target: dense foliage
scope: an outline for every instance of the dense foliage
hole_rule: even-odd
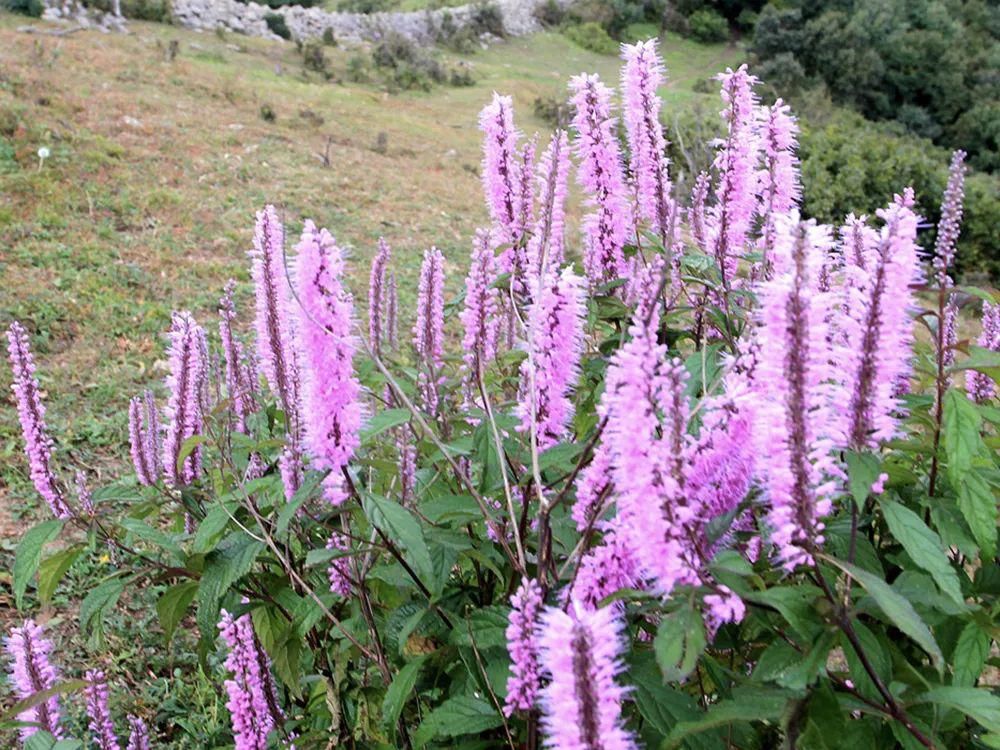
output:
[[[753,35],[753,52],[767,67],[768,73],[781,70],[774,82],[796,85],[823,84],[837,102],[849,105],[873,120],[897,120],[911,132],[951,147],[960,145],[969,152],[972,166],[994,172],[1000,165],[1000,82],[996,73],[1000,60],[1000,15],[995,4],[976,0],[844,0],[828,3],[795,0],[769,3],[761,10]]]
[[[425,251],[415,306],[401,308],[390,246],[381,243],[370,267],[367,325],[359,325],[345,275],[348,256],[329,232],[306,220],[290,253],[278,210],[260,210],[252,238],[253,327],[244,334],[231,284],[220,301],[216,338],[186,311],[175,312],[167,339],[167,376],[160,393],[137,394],[128,410],[134,474],[92,491],[81,469],[70,491],[55,466],[62,453],[48,430],[27,327],[15,322],[7,333],[15,394],[32,481],[52,516],[23,535],[12,574],[16,606],[28,618],[51,599],[69,570],[100,554],[113,557],[113,571],[80,601],[77,625],[96,654],[121,602],[151,586],[165,640],[189,630],[197,636],[200,673],[175,675],[225,693],[235,747],[572,748],[988,748],[1000,746],[1000,699],[988,684],[1000,594],[996,502],[1000,300],[950,279],[963,222],[964,153],[953,155],[931,261],[919,251],[914,192],[903,184],[873,216],[838,217],[838,228],[801,219],[796,121],[782,101],[762,107],[746,67],[721,74],[724,129],[710,168],[697,177],[689,201],[672,187],[656,92],[664,74],[653,41],[624,47],[621,114],[627,149],[619,142],[612,90],[592,74],[571,79],[572,132],[555,132],[544,148],[515,129],[511,99],[498,95],[482,110],[483,186],[492,224],[475,233],[463,294],[446,296],[448,261],[434,246]],[[119,750],[126,719],[111,712],[114,676],[71,660],[39,622],[26,618],[4,641],[16,703],[2,717],[31,749],[94,747]],[[177,725],[165,726],[155,709],[127,718],[130,749],[178,745]],[[573,170],[587,202],[579,244],[565,230],[567,181]],[[959,339],[959,298],[984,313],[976,344]],[[79,691],[88,727],[67,718]]]

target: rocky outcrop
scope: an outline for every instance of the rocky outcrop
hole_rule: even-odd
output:
[[[339,42],[374,41],[390,33],[400,34],[419,44],[429,44],[438,40],[443,29],[461,29],[476,23],[477,11],[483,6],[472,4],[450,8],[411,12],[352,13],[332,12],[315,7],[307,8],[295,5],[273,9],[253,2],[242,3],[237,0],[173,0],[173,14],[177,23],[189,28],[213,31],[218,28],[252,36],[276,38],[265,22],[265,16],[272,13],[283,15],[293,38],[303,40],[322,37],[327,30]],[[540,30],[534,11],[548,0],[494,0],[491,4],[498,10],[506,35],[519,36]],[[564,5],[570,0],[557,0]]]

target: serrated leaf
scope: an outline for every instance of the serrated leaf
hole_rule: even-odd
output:
[[[426,657],[420,657],[403,666],[396,675],[386,692],[382,705],[383,723],[387,726],[395,726],[401,714],[403,709],[413,690]]]
[[[410,512],[397,503],[364,491],[363,496],[363,504],[366,515],[371,523],[377,527],[394,543],[401,546],[418,574],[425,585],[434,581],[434,566],[420,524]]]
[[[428,715],[418,730],[418,737],[426,741],[436,736],[447,737],[455,737],[483,732],[499,726],[503,723],[501,717],[494,707],[485,701],[471,696],[460,695],[448,699]]]
[[[403,408],[384,409],[368,419],[360,434],[361,445],[366,445],[372,442],[376,437],[389,430],[409,422],[412,417],[410,410]]]
[[[824,559],[837,566],[857,580],[878,605],[887,618],[929,654],[936,669],[941,672],[943,666],[943,656],[939,647],[929,629],[908,601],[889,586],[885,581],[862,569],[843,561],[824,555]]]
[[[233,584],[250,570],[256,558],[263,549],[263,544],[240,532],[230,536],[227,544],[215,550],[207,557],[197,594],[198,609],[197,620],[203,638],[208,639],[214,638],[221,600],[224,595]]]
[[[700,614],[692,608],[686,606],[664,616],[658,628],[654,643],[654,652],[665,681],[671,682],[681,681],[691,674],[707,644],[703,620]]]
[[[63,550],[42,561],[38,569],[38,598],[43,603],[48,603],[51,599],[59,582],[86,547],[82,543]]]
[[[991,559],[996,556],[998,535],[997,528],[997,504],[996,499],[989,485],[977,471],[969,470],[956,486],[958,506],[981,550],[981,558],[985,560]]]
[[[952,657],[953,673],[953,685],[961,687],[973,687],[981,675],[990,651],[991,637],[975,622],[968,622],[959,635]]]
[[[213,550],[226,530],[236,506],[236,502],[226,502],[213,506],[199,523],[192,546],[192,551],[196,554],[204,554]]]
[[[41,560],[41,556],[44,546],[56,538],[63,527],[63,521],[53,519],[41,523],[33,527],[26,532],[17,546],[13,568],[13,588],[15,596],[15,603],[18,609],[22,608],[24,594],[27,588],[28,583],[37,571]]]
[[[959,604],[964,603],[960,582],[957,574],[951,565],[939,536],[925,524],[917,514],[899,503],[883,498],[879,504],[891,533],[902,545],[913,562],[930,574],[942,592]]]
[[[280,536],[285,534],[291,521],[306,502],[315,495],[316,490],[320,486],[323,476],[322,472],[307,472],[302,484],[293,496],[293,498],[282,507],[275,525],[275,533]]]
[[[930,702],[952,708],[965,714],[991,732],[1000,732],[1000,698],[988,690],[971,687],[941,686],[928,691],[918,698],[915,702]]]
[[[171,587],[161,595],[156,604],[157,611],[165,636],[165,640],[169,643],[177,626],[186,613],[187,609],[197,593],[199,584],[195,581],[186,581]]]
[[[208,442],[208,437],[204,435],[194,435],[184,440],[178,452],[176,463],[176,470],[179,475],[183,473],[183,464],[195,450],[199,446]]]
[[[664,747],[675,747],[688,736],[736,722],[774,721],[781,717],[792,694],[782,691],[759,687],[734,692],[734,698],[719,701],[698,719],[680,722],[674,726],[664,743]]]
[[[947,457],[947,473],[952,486],[958,488],[972,467],[973,459],[982,449],[981,428],[981,419],[976,407],[966,396],[954,389],[950,389],[944,393],[943,405],[943,430],[944,444]]]
[[[878,479],[881,467],[877,457],[869,453],[847,452],[846,457],[848,472],[850,493],[859,508],[863,507],[871,491],[871,487]]]
[[[121,579],[116,577],[106,580],[90,591],[81,604],[79,618],[81,630],[100,630],[101,623],[104,611],[114,607],[124,589],[124,585]]]
[[[154,528],[140,519],[130,518],[125,518],[120,521],[119,525],[133,535],[166,551],[174,560],[179,561],[183,560],[184,555],[178,544],[167,534],[158,529]]]
[[[509,608],[498,606],[491,606],[473,610],[469,616],[467,624],[455,628],[452,632],[451,641],[454,645],[465,646],[471,646],[474,636],[476,649],[482,650],[493,647],[506,646],[506,630],[508,623]]]

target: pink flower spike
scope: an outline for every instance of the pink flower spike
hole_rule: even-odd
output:
[[[38,381],[35,375],[35,367],[27,332],[19,322],[13,321],[7,334],[13,379],[12,384],[24,441],[24,448],[29,464],[31,479],[37,491],[47,503],[56,518],[70,518],[72,512],[59,487],[51,465],[53,442],[48,433],[45,417],[45,409]]]
[[[786,213],[798,205],[801,195],[801,189],[797,154],[797,143],[798,125],[787,104],[779,98],[766,112],[765,120],[762,127],[763,167],[757,178],[760,190],[757,212],[763,221],[760,248],[765,276],[770,274],[771,257],[774,243],[774,222],[777,215]]]
[[[466,292],[463,310],[459,316],[464,329],[462,346],[463,368],[463,388],[466,410],[475,404],[482,408],[478,392],[480,372],[486,368],[496,355],[500,321],[500,290],[492,286],[497,276],[496,261],[491,233],[487,230],[479,229],[476,233],[469,271],[465,284]]]
[[[163,447],[163,465],[165,480],[170,487],[177,487],[193,483],[200,476],[203,448],[199,444],[184,459],[182,465],[178,466],[182,447],[187,440],[202,433],[204,426],[204,394],[207,378],[207,343],[205,332],[187,311],[173,313],[171,328],[168,334],[168,349],[169,373],[166,379],[166,386],[169,396],[164,412],[165,424]]]
[[[521,372],[523,394],[518,406],[521,432],[535,432],[538,450],[545,450],[565,438],[574,412],[570,394],[579,377],[579,363],[583,352],[585,305],[582,280],[567,267],[559,276],[552,272],[540,280],[528,313],[528,358],[522,363]]]
[[[376,357],[381,357],[383,340],[387,338],[386,324],[385,317],[389,290],[387,285],[389,269],[392,255],[390,247],[383,238],[379,238],[378,251],[372,261],[370,270],[368,307],[369,317],[369,343]]]
[[[300,241],[296,247],[295,280],[300,306],[295,308],[295,330],[302,376],[302,392],[304,444],[314,468],[330,472],[324,482],[324,495],[330,503],[338,505],[347,499],[342,472],[359,446],[359,432],[363,418],[361,388],[354,371],[353,359],[357,344],[353,335],[353,299],[341,283],[344,267],[343,253],[327,230],[318,228],[310,221],[306,221]]]
[[[61,675],[51,661],[51,654],[54,649],[52,642],[44,636],[44,628],[30,619],[24,621],[20,627],[12,627],[9,636],[4,639],[4,647],[11,660],[10,674],[12,687],[18,700],[26,700],[35,694],[55,687]],[[57,739],[62,739],[60,700],[57,694],[18,714],[16,719],[30,725],[18,728],[22,742],[27,742],[29,738],[41,729],[47,731]]]
[[[516,711],[528,711],[535,707],[540,684],[540,672],[538,662],[537,626],[543,602],[542,592],[536,580],[524,578],[511,598],[511,610],[506,630],[507,646],[511,661],[511,674],[508,678],[504,713],[509,716]]]
[[[977,345],[990,351],[1000,351],[1000,305],[984,302],[982,313],[982,331],[977,341]],[[968,370],[966,377],[966,386],[969,397],[978,403],[986,403],[996,396],[996,384],[990,376],[975,370]]]
[[[634,750],[637,746],[631,734],[625,729],[621,715],[622,703],[629,691],[616,681],[624,668],[620,658],[622,650],[621,623],[612,607],[588,611],[575,604],[569,613],[553,608],[546,609],[542,616],[539,640],[540,663],[549,680],[541,693],[542,725],[546,746],[560,750]]]
[[[129,738],[126,750],[150,750],[150,744],[149,731],[147,725],[141,718],[131,715],[127,717],[130,729]]]
[[[413,330],[413,342],[421,367],[419,386],[425,410],[432,415],[438,415],[438,381],[443,362],[444,272],[444,257],[439,249],[432,247],[424,253],[419,282],[416,321]]]
[[[105,675],[101,670],[88,670],[85,674],[85,679],[88,683],[85,689],[86,705],[89,721],[89,727],[99,750],[120,750],[120,745],[116,736],[109,706],[109,692]]]
[[[951,285],[951,280],[948,274],[953,263],[963,214],[965,170],[964,161],[967,153],[957,149],[953,154],[950,165],[948,181],[941,206],[941,218],[938,224],[937,238],[935,244],[934,265],[939,286],[943,288]]]
[[[615,134],[616,121],[611,114],[611,90],[601,82],[597,75],[581,74],[570,79],[570,88],[575,112],[573,122],[577,132],[574,149],[580,161],[577,174],[579,183],[588,196],[588,204],[592,211],[584,219],[584,267],[591,286],[595,287],[621,277],[626,269],[622,250],[633,227],[630,203],[626,191],[621,154]]]
[[[565,131],[557,130],[553,135],[539,162],[537,172],[537,187],[539,195],[539,209],[527,250],[529,270],[528,287],[532,288],[535,281],[549,268],[558,268],[564,262],[565,244],[564,229],[567,180],[570,165],[568,140]]]
[[[502,96],[494,92],[492,101],[480,112],[479,125],[484,135],[483,146],[483,186],[491,217],[504,241],[514,241],[518,194],[517,183],[518,179],[517,150],[518,131],[514,128],[512,99],[508,96]]]

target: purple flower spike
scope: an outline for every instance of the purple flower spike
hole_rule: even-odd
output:
[[[570,163],[568,140],[565,131],[557,130],[553,135],[539,162],[537,172],[537,186],[539,194],[539,209],[527,250],[527,260],[529,267],[529,289],[548,268],[557,268],[564,262],[565,240],[564,234],[567,181]]]
[[[632,227],[631,209],[626,190],[620,151],[615,133],[616,121],[611,115],[611,90],[601,82],[597,75],[582,74],[572,78],[570,84],[575,112],[573,122],[577,132],[574,148],[579,158],[578,181],[589,197],[589,205],[593,210],[584,220],[584,266],[592,288],[622,276],[626,269],[622,251]]]
[[[496,355],[500,318],[500,291],[493,286],[497,273],[492,237],[489,231],[480,229],[476,234],[469,271],[465,284],[466,288],[465,303],[460,319],[464,329],[463,347],[463,387],[466,409],[475,404],[479,404],[478,381],[481,371],[485,369]]]
[[[230,712],[236,750],[268,750],[267,736],[283,718],[271,676],[269,660],[257,641],[249,613],[235,618],[223,609],[219,626],[222,638],[228,649],[225,665],[231,676],[224,683],[228,698],[227,707]]]
[[[225,285],[224,294],[219,303],[219,330],[225,361],[225,377],[227,392],[235,419],[234,429],[238,432],[246,432],[246,419],[256,408],[255,398],[257,387],[257,376],[256,367],[246,358],[242,343],[237,339],[233,330],[236,314],[233,299],[235,288],[235,281],[231,280]]]
[[[582,280],[567,267],[558,277],[553,271],[540,280],[528,314],[528,358],[522,363],[521,372],[524,395],[519,402],[520,430],[524,432],[535,430],[538,450],[544,450],[565,438],[574,412],[570,394],[579,377],[579,364],[583,349],[583,326],[585,314],[585,302]]]
[[[769,274],[775,232],[774,225],[775,216],[786,213],[798,205],[801,195],[801,187],[797,155],[797,143],[798,125],[787,104],[779,99],[767,111],[762,133],[764,165],[758,176],[760,191],[758,213],[763,219],[760,247],[763,257],[762,263],[765,275]]]
[[[382,357],[382,349],[383,339],[387,338],[386,323],[385,319],[387,303],[389,266],[392,256],[390,246],[380,237],[378,244],[378,251],[372,261],[370,270],[369,283],[369,343],[376,357]]]
[[[24,449],[29,462],[31,478],[36,489],[49,506],[56,518],[68,518],[73,514],[58,485],[51,467],[51,458],[53,442],[48,433],[45,418],[45,412],[27,332],[19,322],[13,321],[8,331],[9,356],[13,375],[12,389],[15,395],[24,442]]]
[[[349,597],[352,591],[351,570],[350,565],[351,557],[345,555],[331,559],[327,572],[331,592],[345,598]],[[334,531],[327,543],[326,549],[347,553],[350,549],[349,539],[342,533]]]
[[[203,429],[203,394],[207,377],[207,344],[204,331],[188,312],[175,312],[172,317],[171,329],[168,335],[169,374],[166,379],[166,385],[169,396],[165,411],[165,437],[163,445],[163,470],[168,485],[175,487],[193,483],[198,477],[201,470],[202,446],[196,446],[184,460],[182,465],[178,466],[182,446],[186,440],[201,433]]]
[[[308,220],[296,249],[295,276],[300,307],[296,308],[295,328],[303,377],[302,397],[305,446],[315,468],[330,471],[324,483],[324,496],[335,506],[347,499],[342,472],[359,446],[359,433],[363,416],[359,384],[352,365],[357,342],[351,332],[353,321],[353,299],[341,283],[344,267],[343,253],[327,230],[318,228]]]
[[[673,211],[665,140],[660,119],[661,100],[657,92],[665,77],[664,67],[657,50],[657,39],[622,46],[622,57],[625,62],[622,72],[622,84],[624,104],[624,117],[630,148],[630,169],[635,185],[639,216],[650,223],[653,229],[660,233],[664,245],[669,252],[668,238]]]
[[[4,647],[11,660],[10,676],[13,688],[18,700],[26,700],[36,693],[53,688],[59,680],[59,673],[50,660],[54,645],[44,636],[44,628],[31,620],[25,620],[22,626],[12,628],[9,636],[4,639]],[[33,725],[19,728],[21,738],[24,743],[40,729],[48,732],[58,739],[63,738],[59,696],[55,695],[17,715],[17,720]]]
[[[961,226],[963,210],[965,170],[964,162],[966,154],[963,150],[956,150],[953,155],[950,166],[948,181],[941,206],[941,218],[939,222],[935,250],[934,265],[939,286],[946,287],[951,285],[949,270],[954,260],[956,245]]]
[[[428,414],[437,415],[439,407],[438,398],[438,380],[443,362],[444,272],[444,257],[439,249],[432,247],[424,253],[419,282],[416,321],[413,330],[413,342],[421,367],[419,386],[424,407]]]
[[[518,208],[518,190],[519,168],[517,164],[517,141],[520,133],[514,128],[512,99],[508,96],[502,96],[494,92],[492,101],[480,113],[479,125],[484,135],[483,146],[483,187],[492,220],[505,241],[514,241]]]
[[[624,669],[620,656],[622,650],[621,623],[612,607],[588,611],[575,604],[569,614],[558,609],[548,608],[542,616],[539,644],[541,665],[551,680],[541,692],[542,724],[546,746],[563,750],[635,750],[637,744],[624,726],[621,714],[622,702],[629,691],[615,680]]]
[[[506,630],[507,646],[511,661],[511,674],[508,678],[504,713],[509,716],[516,711],[528,711],[534,708],[540,686],[540,677],[538,661],[537,625],[543,602],[542,592],[536,580],[524,578],[511,598],[511,610]]]
[[[85,674],[85,679],[89,684],[85,687],[86,707],[89,719],[89,728],[91,732],[99,750],[120,750],[120,745],[116,736],[109,706],[109,692],[104,671],[96,670],[88,670]]]
[[[142,397],[135,397],[130,400],[129,415],[130,451],[139,484],[152,485],[158,480],[162,469],[161,461],[162,451],[158,413],[153,393],[147,390]]]
[[[129,714],[128,721],[130,729],[129,738],[126,750],[150,750],[150,741],[148,728],[145,722],[140,718]]]
[[[976,345],[991,351],[1000,351],[1000,305],[984,302],[982,316],[982,331]],[[994,398],[996,394],[996,384],[990,376],[974,370],[968,370],[966,378],[967,390],[970,398],[978,403],[985,403]]]

